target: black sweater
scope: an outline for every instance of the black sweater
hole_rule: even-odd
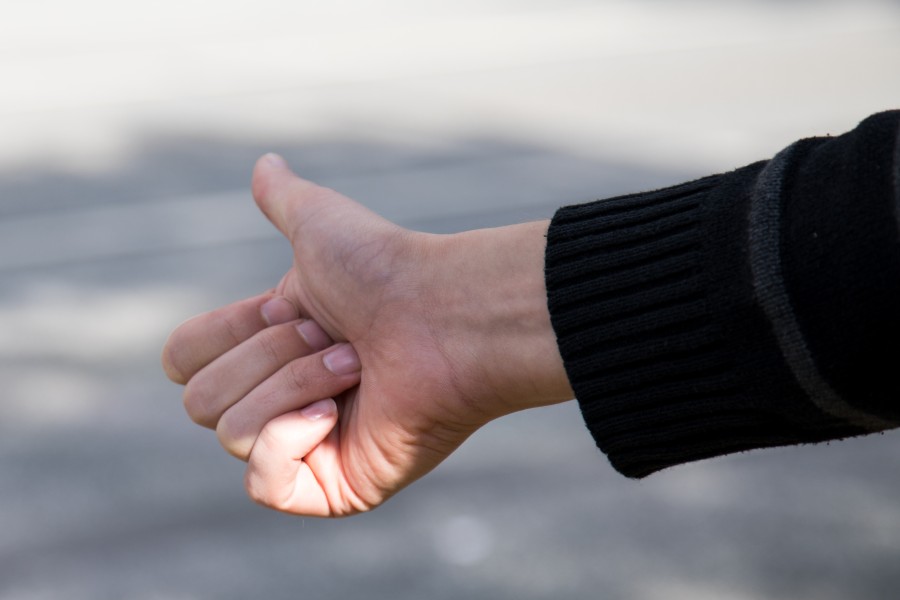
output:
[[[637,478],[675,464],[758,447],[821,441],[888,429],[900,425],[900,379],[895,376],[900,325],[900,110],[871,116],[847,135],[799,140],[771,160],[670,188],[562,208],[556,213],[548,233],[546,280],[551,318],[569,377],[594,440],[621,473]]]

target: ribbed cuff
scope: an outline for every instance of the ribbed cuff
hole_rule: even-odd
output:
[[[859,433],[813,407],[784,363],[766,317],[756,304],[747,257],[747,214],[755,181],[765,163],[757,163],[744,169],[653,192],[632,195],[559,209],[549,228],[545,271],[549,310],[569,379],[591,434],[616,469],[629,477],[641,477],[669,466],[751,448],[821,440]]]
[[[719,177],[712,177],[664,190],[617,198],[559,209],[550,226],[546,259],[546,280],[550,313],[569,377],[592,435],[620,471],[636,477],[661,467],[658,458],[650,465],[629,464],[631,454],[671,454],[668,444],[656,439],[672,419],[684,424],[684,415],[674,415],[665,406],[689,392],[695,398],[717,393],[724,382],[715,376],[721,369],[721,357],[716,352],[717,337],[708,316],[708,299],[702,271],[702,237],[703,201]]]

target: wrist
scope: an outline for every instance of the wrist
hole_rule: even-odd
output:
[[[456,373],[462,394],[490,419],[520,410],[566,401],[574,396],[568,381],[550,320],[544,276],[544,256],[549,222],[543,221],[491,229],[475,230],[447,236],[429,236],[434,270],[428,299],[437,331],[449,333],[440,337],[444,353]]]

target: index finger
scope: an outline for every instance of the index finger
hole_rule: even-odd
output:
[[[295,320],[300,316],[297,307],[284,297],[270,292],[243,300],[194,317],[178,326],[170,335],[163,349],[161,361],[167,377],[175,383],[185,384],[200,370],[226,352],[269,326]]]

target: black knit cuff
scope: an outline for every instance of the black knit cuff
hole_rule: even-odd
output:
[[[716,176],[668,189],[562,208],[556,213],[548,233],[546,277],[550,313],[566,368],[591,434],[616,467],[626,475],[639,476],[686,459],[684,451],[663,438],[674,423],[677,437],[691,434],[684,428],[709,427],[705,420],[690,422],[691,407],[681,405],[682,415],[671,404],[687,395],[698,401],[717,395],[724,386],[722,357],[716,350],[719,337],[709,317],[709,302],[703,255],[703,225],[706,197],[720,179]]]
[[[545,275],[551,319],[569,378],[596,444],[622,474],[637,478],[676,464],[752,448],[826,440],[860,434],[891,425],[876,417],[865,417],[873,409],[885,415],[884,405],[849,396],[838,403],[824,395],[834,363],[858,351],[817,336],[806,338],[806,318],[832,319],[832,327],[817,330],[826,333],[840,328],[841,296],[831,305],[816,299],[820,289],[829,290],[829,271],[797,254],[792,237],[800,232],[813,246],[822,232],[846,222],[879,223],[877,249],[867,248],[866,233],[853,229],[832,255],[852,266],[868,259],[891,263],[890,293],[876,296],[879,314],[866,314],[852,339],[863,346],[873,323],[890,319],[887,331],[898,332],[898,320],[885,309],[900,302],[900,278],[896,278],[897,248],[896,218],[892,218],[898,174],[892,169],[897,114],[868,121],[856,135],[806,141],[771,161],[667,189],[562,208],[556,213],[548,232]],[[859,177],[842,178],[829,172],[841,165],[858,165],[867,202],[882,208],[849,219],[819,203],[815,220],[797,212],[797,207],[828,195],[836,206],[855,206],[853,182]],[[875,285],[887,290],[877,267],[865,270],[865,280],[851,283],[867,298]],[[802,301],[803,322],[785,321],[784,301]],[[811,370],[809,361],[831,353],[823,371]],[[829,191],[805,182],[830,181],[841,187]],[[877,141],[879,160],[859,149]],[[862,420],[854,406],[865,409]],[[810,385],[810,373],[819,378]]]

